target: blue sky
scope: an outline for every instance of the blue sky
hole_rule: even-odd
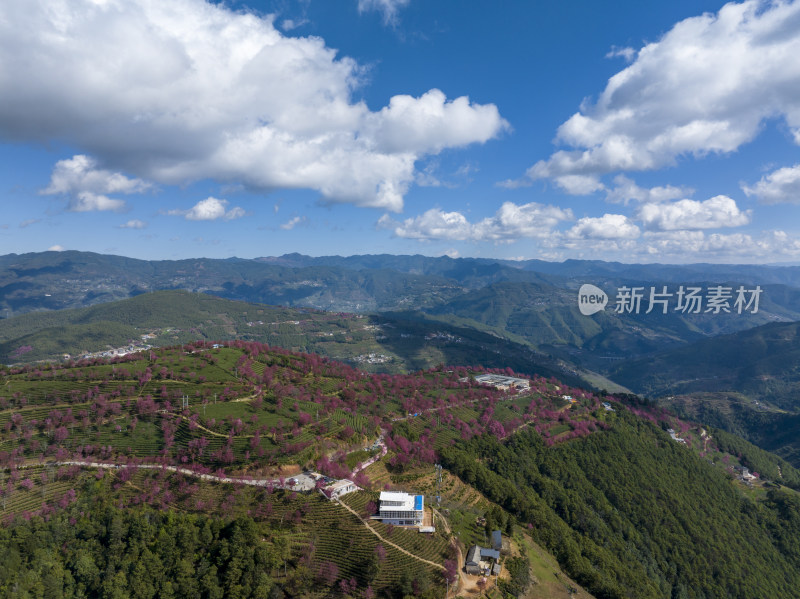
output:
[[[253,0],[212,3],[196,0],[8,0],[0,6],[0,253],[74,249],[153,259],[277,255],[294,251],[311,255],[381,253],[549,259],[594,258],[632,262],[800,262],[800,2],[515,2],[392,0]]]

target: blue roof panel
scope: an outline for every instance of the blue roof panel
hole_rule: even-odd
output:
[[[414,510],[419,511],[423,510],[423,496],[421,495],[416,495],[414,498]]]

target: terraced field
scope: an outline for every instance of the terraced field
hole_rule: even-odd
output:
[[[438,449],[481,434],[503,435],[517,427],[533,424],[554,436],[571,432],[579,419],[594,421],[598,399],[590,396],[573,408],[570,421],[560,411],[564,404],[553,384],[540,379],[529,395],[511,395],[474,383],[469,369],[440,369],[408,375],[369,375],[317,356],[293,353],[255,343],[237,342],[223,346],[201,343],[158,349],[114,359],[8,368],[0,371],[0,518],[44,516],[67,509],[82,496],[101,496],[126,509],[152,508],[206,514],[225,519],[245,514],[260,524],[264,541],[286,548],[284,571],[271,573],[291,588],[304,571],[320,584],[319,597],[335,580],[359,589],[397,593],[399,589],[442,589],[444,562],[456,557],[455,540],[441,528],[429,535],[368,520],[367,503],[377,503],[377,490],[387,487],[426,493],[430,499],[435,490],[431,471]],[[364,490],[344,496],[342,506],[315,492],[300,493],[200,479],[203,472],[219,478],[248,475],[281,480],[303,468],[316,469],[334,478],[352,477]],[[481,495],[449,475],[442,495],[453,520],[470,518],[492,507]],[[371,446],[380,435],[389,450],[386,456],[356,475],[351,469],[378,451]],[[469,533],[457,527],[464,543],[480,539],[478,528]],[[95,470],[84,466],[95,461],[123,467]]]

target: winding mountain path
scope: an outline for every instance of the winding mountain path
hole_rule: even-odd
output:
[[[464,563],[463,555],[460,544],[456,540],[457,561],[459,576],[459,583],[454,591],[454,595],[458,596],[461,590],[468,588],[469,581],[462,565]],[[446,532],[452,537],[452,532],[449,524],[446,518],[439,513],[436,509],[432,508],[433,514],[438,517],[443,524]]]
[[[103,462],[69,460],[56,462],[55,465],[71,465],[107,469],[119,469],[129,467],[156,470],[165,470],[199,478],[202,480],[233,484],[243,484],[253,486],[267,486],[271,484],[278,488],[293,489],[285,484],[282,488],[278,480],[268,479],[246,479],[198,473],[186,468],[168,465],[146,464],[133,465],[129,466]],[[412,553],[398,545],[386,539],[373,528],[353,509],[337,499],[336,503],[353,514],[366,526],[368,530],[384,543],[417,560],[441,570],[445,569],[442,565],[422,558]]]
[[[75,460],[62,461],[54,462],[55,465],[69,465],[116,470],[126,468],[130,468],[156,470],[165,470],[190,476],[203,480],[231,484],[242,484],[250,486],[257,486],[264,487],[271,486],[288,490],[294,490],[293,486],[281,484],[279,479],[261,479],[230,477],[204,473],[199,473],[187,468],[183,468],[171,465],[149,464],[119,464],[104,462],[98,462]]]
[[[412,553],[392,542],[386,539],[382,536],[373,528],[353,509],[337,499],[336,502],[357,517],[367,528],[370,532],[383,542],[391,546],[405,554],[417,560],[432,566],[440,570],[445,570],[444,566],[420,557]]]

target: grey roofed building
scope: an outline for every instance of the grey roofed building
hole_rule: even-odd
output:
[[[486,373],[474,376],[476,382],[489,385],[502,390],[514,389],[521,390],[526,390],[530,388],[530,381],[531,380],[507,376]]]
[[[498,550],[485,548],[480,548],[480,556],[483,558],[491,558],[495,560],[499,560],[500,556],[500,552]]]
[[[468,574],[477,575],[481,573],[481,553],[482,549],[479,545],[474,545],[468,551],[465,564],[465,569]]]
[[[347,479],[342,479],[323,487],[330,493],[329,497],[331,500],[336,499],[348,493],[359,490],[359,487],[357,486],[351,481]]]
[[[465,569],[467,573],[476,575],[483,574],[484,571],[489,572],[492,563],[485,561],[492,558],[496,563],[500,557],[500,552],[496,550],[474,545],[468,551],[465,563]]]
[[[491,535],[492,547],[494,549],[500,551],[502,550],[502,534],[500,530],[494,530]]]

